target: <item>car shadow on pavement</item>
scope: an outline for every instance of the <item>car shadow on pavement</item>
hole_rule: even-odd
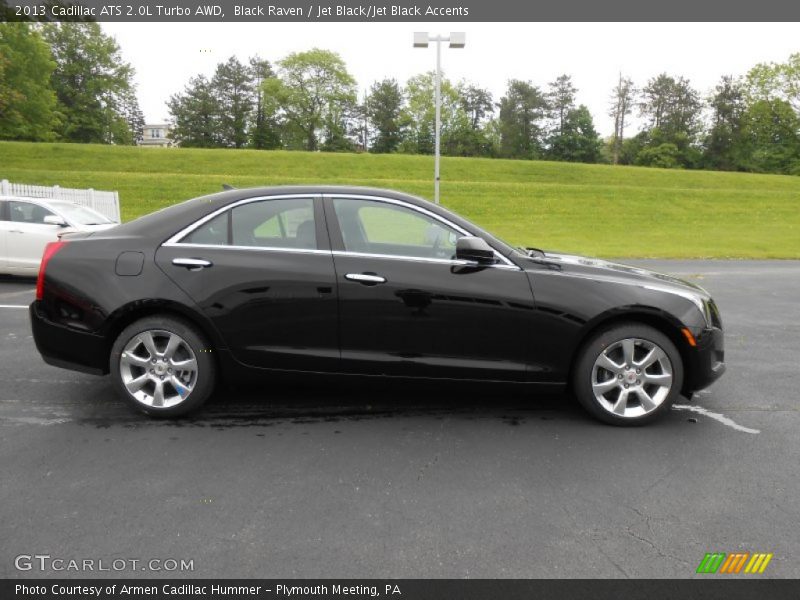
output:
[[[105,427],[122,425],[128,427],[156,426],[229,428],[238,427],[264,427],[285,423],[305,424],[415,417],[438,420],[453,417],[471,420],[498,419],[514,427],[528,420],[568,420],[591,421],[574,399],[566,394],[537,394],[523,386],[502,384],[426,383],[375,379],[371,380],[349,380],[332,384],[324,381],[274,381],[268,386],[220,387],[201,410],[178,419],[151,419],[115,402],[115,410],[96,402],[91,414],[79,419],[83,423]]]

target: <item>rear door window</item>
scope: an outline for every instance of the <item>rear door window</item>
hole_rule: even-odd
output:
[[[205,223],[183,238],[180,243],[211,245],[229,245],[241,247],[288,249],[317,249],[316,225],[313,198],[285,198],[283,199],[266,199],[240,205],[228,210]]]
[[[312,198],[292,198],[260,201],[246,204],[233,208],[231,212],[232,224],[232,243],[237,246],[307,249],[317,249],[316,229],[313,202]]]

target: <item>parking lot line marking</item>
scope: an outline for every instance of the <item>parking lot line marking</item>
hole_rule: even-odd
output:
[[[673,405],[672,409],[679,410],[685,410],[701,414],[715,420],[736,430],[752,434],[756,434],[760,433],[760,430],[750,428],[740,425],[731,419],[719,413],[713,412],[699,406],[681,405]]]
[[[28,308],[28,305],[0,305],[0,308]]]

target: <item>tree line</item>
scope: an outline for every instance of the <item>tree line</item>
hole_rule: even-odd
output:
[[[791,55],[785,63],[758,64],[742,77],[723,76],[710,94],[704,97],[684,78],[660,74],[638,89],[630,79],[621,76],[613,90],[610,114],[615,124],[615,131],[608,143],[610,160],[615,163],[674,168],[729,170],[794,174],[800,176],[800,52]],[[626,119],[636,111],[646,122],[641,131],[625,140]]]
[[[234,56],[219,64],[211,78],[201,75],[191,78],[184,90],[173,95],[167,103],[173,126],[171,136],[184,147],[218,147],[390,153],[433,154],[435,141],[434,72],[414,76],[402,85],[392,77],[374,83],[359,97],[357,85],[339,54],[316,48],[291,54],[274,64],[257,56],[244,63]],[[602,159],[602,144],[587,107],[575,103],[576,90],[569,76],[563,75],[542,90],[526,81],[510,81],[508,93],[496,103],[490,91],[468,81],[453,83],[445,77],[441,83],[442,153],[446,155],[546,159],[597,162]]]
[[[760,63],[742,76],[723,76],[713,91],[704,95],[682,76],[661,73],[639,85],[621,74],[612,86],[608,109],[615,133],[601,140],[588,107],[577,102],[578,90],[567,73],[542,86],[526,80],[510,80],[500,99],[475,82],[442,80],[442,154],[453,156],[475,156],[652,166],[670,168],[711,169],[800,174],[800,52],[783,63]],[[273,63],[256,55],[244,63],[234,56],[216,66],[212,76],[196,75],[167,101],[174,141],[185,147],[279,149],[316,151],[430,154],[434,152],[434,73],[420,73],[402,84],[392,77],[377,81],[362,93],[342,58],[334,52],[317,48],[291,54]],[[49,140],[96,143],[134,144],[141,139],[144,120],[138,105],[131,66],[123,60],[118,45],[94,23],[37,24],[5,23],[0,24],[0,139]]]

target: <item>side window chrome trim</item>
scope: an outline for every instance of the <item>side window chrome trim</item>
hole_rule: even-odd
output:
[[[425,215],[442,223],[466,236],[472,236],[473,234],[462,227],[431,211],[422,207],[400,200],[385,197],[354,194],[338,193],[332,194],[324,194],[324,196],[333,199],[345,199],[374,201],[401,206]],[[504,262],[508,266],[517,269],[521,269],[506,257],[493,248],[496,257]],[[373,256],[390,257],[389,255],[371,255]],[[353,252],[348,254],[360,255],[363,253],[357,253]],[[408,259],[415,259],[418,257],[402,257]]]
[[[223,213],[239,206],[250,203],[265,200],[304,199],[314,199],[321,196],[317,193],[310,194],[291,194],[260,196],[241,200],[227,205],[218,209],[194,222],[173,235],[161,244],[164,246],[196,246],[222,248],[255,249],[266,249],[261,247],[218,245],[200,245],[180,242],[181,239],[185,237],[204,224]],[[278,250],[286,250],[283,247]]]
[[[516,265],[498,264],[482,264],[472,261],[457,259],[444,259],[420,257],[401,255],[391,255],[344,251],[332,251],[333,256],[373,258],[392,260],[399,260],[411,262],[415,262],[441,264],[445,264],[457,266],[479,266],[483,268],[496,268],[522,271],[522,269]]]
[[[242,246],[222,244],[179,243],[164,242],[161,247],[197,248],[202,249],[229,250],[260,251],[293,253],[310,254],[320,254],[331,255],[332,250],[294,248],[263,246]]]

